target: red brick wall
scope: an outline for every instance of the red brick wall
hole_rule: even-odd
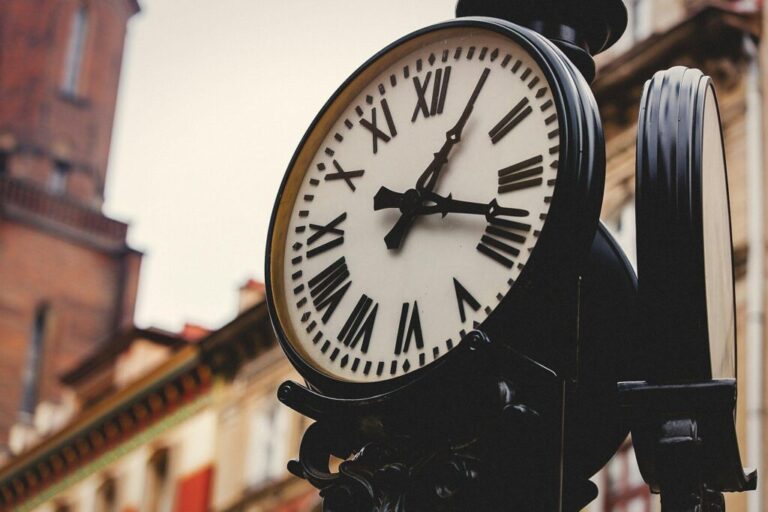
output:
[[[88,2],[88,17],[80,92],[74,99],[62,93],[62,79],[73,14],[83,2],[79,0],[3,0],[0,16],[0,107],[0,137],[5,141],[12,140],[12,151],[19,151],[25,157],[12,160],[12,174],[26,176],[39,182],[47,181],[54,158],[69,161],[76,176],[72,178],[69,193],[91,204],[100,204],[108,158],[127,19],[134,13],[134,3],[129,0],[92,0]]]
[[[120,287],[122,258],[109,255],[20,224],[0,219],[0,380],[2,387],[0,394],[0,435],[4,441],[8,427],[16,420],[21,398],[21,379],[36,306],[45,301],[50,305],[45,340],[40,398],[56,400],[59,396],[57,377],[106,337],[114,326],[122,300]],[[136,278],[132,278],[126,285],[128,296],[135,297]],[[127,306],[132,315],[132,303]]]

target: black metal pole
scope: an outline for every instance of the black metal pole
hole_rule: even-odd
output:
[[[481,16],[503,19],[529,28],[545,36],[563,51],[588,81],[592,81],[595,75],[595,65],[593,56],[605,50],[618,40],[625,30],[627,23],[627,12],[622,0],[459,0],[456,9],[456,17]]]

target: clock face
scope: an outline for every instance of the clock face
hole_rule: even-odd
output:
[[[313,368],[333,378],[352,382],[374,382],[400,377],[432,363],[454,348],[465,333],[484,322],[514,285],[532,253],[547,217],[557,178],[560,143],[560,123],[551,84],[536,60],[520,44],[491,30],[467,27],[443,29],[419,35],[391,49],[350,80],[331,102],[302,143],[287,176],[271,232],[270,279],[279,322],[294,350]]]
[[[731,232],[725,159],[717,103],[712,87],[708,87],[704,104],[702,158],[702,211],[707,320],[712,378],[736,378],[735,348],[735,322]]]

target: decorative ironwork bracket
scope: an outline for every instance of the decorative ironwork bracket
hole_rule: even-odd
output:
[[[560,509],[560,500],[565,500],[564,510],[578,510],[596,496],[596,488],[586,480],[562,490],[562,415],[563,383],[553,372],[502,344],[492,344],[479,330],[469,334],[440,368],[408,386],[380,396],[349,399],[330,398],[289,380],[281,385],[277,395],[284,404],[317,421],[305,432],[298,459],[288,463],[289,471],[319,489],[327,512],[421,512],[503,510],[513,503],[518,511],[551,512]],[[331,458],[340,459],[337,470],[331,470]],[[440,387],[441,393],[429,392]]]
[[[669,385],[656,385],[643,382],[624,382],[619,384],[620,402],[630,421],[634,444],[641,473],[653,492],[661,494],[663,512],[725,512],[725,507],[722,493],[755,490],[757,483],[756,471],[745,472],[741,465],[733,417],[736,400],[736,382],[730,378],[706,382]]]

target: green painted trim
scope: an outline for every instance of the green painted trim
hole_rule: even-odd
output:
[[[63,491],[95,473],[102,470],[121,457],[152,440],[162,433],[188,419],[203,408],[212,403],[213,399],[211,393],[206,393],[190,403],[182,407],[173,413],[147,428],[117,447],[107,452],[88,464],[49,487],[33,498],[17,506],[14,510],[18,512],[27,512],[41,505]]]

